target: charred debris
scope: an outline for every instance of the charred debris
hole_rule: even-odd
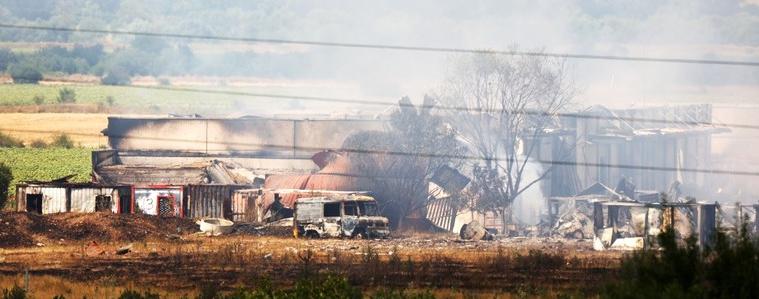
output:
[[[698,236],[701,242],[707,242],[718,225],[736,228],[747,220],[756,231],[756,205],[706,203],[687,196],[692,194],[707,199],[711,188],[709,174],[689,172],[682,169],[710,168],[711,136],[729,130],[711,124],[711,105],[687,105],[683,106],[616,110],[596,106],[582,112],[590,117],[557,117],[542,133],[523,138],[524,145],[535,149],[531,158],[537,167],[548,170],[532,188],[537,192],[516,199],[535,210],[524,212],[512,207],[498,209],[481,205],[473,186],[481,182],[470,174],[477,168],[466,161],[456,161],[428,169],[429,176],[410,179],[415,194],[407,194],[422,205],[400,218],[395,214],[399,203],[382,197],[382,174],[365,172],[367,160],[343,148],[346,141],[363,132],[381,132],[388,129],[388,119],[303,119],[168,117],[158,118],[110,117],[104,133],[111,148],[92,152],[92,183],[71,184],[64,179],[46,182],[26,182],[16,186],[17,210],[43,214],[65,212],[95,212],[132,213],[193,218],[222,218],[238,223],[274,223],[292,227],[295,205],[308,205],[309,198],[323,202],[346,196],[377,196],[378,211],[389,218],[391,229],[403,228],[453,232],[466,239],[488,239],[519,236],[542,236],[592,240],[596,249],[648,247],[662,229],[673,226],[681,237]],[[650,168],[626,168],[613,165],[634,165],[671,167],[673,171]],[[668,119],[666,123],[649,121],[645,119]],[[359,136],[371,139],[372,133]]]

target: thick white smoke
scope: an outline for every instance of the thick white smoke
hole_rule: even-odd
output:
[[[516,221],[521,224],[534,225],[539,224],[541,215],[545,213],[546,209],[544,194],[542,192],[541,183],[539,180],[537,183],[531,186],[516,198],[513,204],[513,214]],[[528,159],[527,165],[522,175],[522,179],[525,185],[538,179],[543,172],[542,166],[537,162]]]

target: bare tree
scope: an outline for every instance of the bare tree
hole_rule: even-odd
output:
[[[343,144],[343,148],[357,150],[348,153],[355,171],[370,178],[373,191],[385,213],[399,228],[410,215],[424,216],[422,212],[427,206],[429,196],[428,191],[429,180],[436,170],[445,165],[455,167],[459,165],[456,158],[464,152],[464,146],[457,140],[455,132],[446,124],[441,116],[434,114],[435,100],[426,96],[422,107],[415,107],[407,97],[400,100],[398,109],[390,116],[389,127],[385,132],[373,131],[360,132],[348,137]]]
[[[518,196],[544,178],[553,168],[548,164],[536,178],[526,178],[525,171],[535,152],[537,142],[556,122],[555,114],[570,103],[574,94],[572,86],[566,77],[566,67],[563,59],[529,56],[511,56],[491,54],[461,57],[441,91],[441,99],[450,106],[461,107],[466,109],[456,109],[449,115],[451,121],[474,153],[482,159],[472,166],[473,183],[470,188],[476,195],[476,208],[482,211],[492,211],[503,215],[505,225],[511,222],[511,205]]]

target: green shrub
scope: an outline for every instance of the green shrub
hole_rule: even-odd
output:
[[[40,139],[36,139],[29,144],[29,147],[34,148],[40,149],[49,147],[48,146],[48,145],[45,141]]]
[[[106,96],[105,101],[106,104],[110,107],[114,106],[115,104],[115,98],[113,96],[109,95],[110,96]]]
[[[4,133],[0,132],[0,147],[17,148],[19,148],[24,147],[23,142],[22,142],[18,139]]]
[[[0,72],[3,72],[7,70],[10,65],[17,62],[17,56],[11,50],[7,49],[0,49]]]
[[[75,147],[73,140],[72,140],[67,134],[63,133],[59,135],[51,142],[50,146],[69,149]]]
[[[255,290],[247,290],[241,289],[225,296],[218,296],[215,298],[236,299],[261,298],[280,298],[285,299],[294,298],[313,298],[320,299],[343,298],[362,298],[362,292],[357,288],[351,286],[345,278],[333,276],[330,275],[325,278],[321,278],[317,276],[312,276],[298,280],[293,288],[275,290],[268,281],[263,282]]]
[[[37,105],[42,105],[45,101],[45,99],[43,95],[35,95],[33,98],[33,102]]]
[[[716,233],[714,246],[699,249],[695,238],[689,238],[684,246],[678,246],[673,230],[666,231],[658,237],[662,252],[651,250],[637,252],[623,260],[618,281],[606,287],[602,295],[605,298],[759,298],[759,245],[749,238],[745,226],[737,238],[731,238],[722,232]]]
[[[58,96],[57,98],[57,102],[62,104],[69,103],[75,103],[76,101],[76,94],[75,90],[70,88],[65,87],[60,89],[59,90]]]
[[[8,67],[8,71],[14,82],[15,83],[25,83],[36,84],[43,79],[42,73],[35,67],[28,63],[14,63]]]
[[[13,181],[13,176],[10,167],[0,162],[0,211],[4,207],[9,196],[8,191],[11,186],[11,182]]]

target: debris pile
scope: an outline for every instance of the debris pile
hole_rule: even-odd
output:
[[[468,224],[463,225],[460,231],[459,236],[462,240],[493,240],[494,238],[493,234],[486,230],[486,228],[477,221],[473,221]]]
[[[575,210],[575,213],[567,213],[558,218],[551,230],[552,234],[561,237],[579,239],[592,238],[594,234],[593,227],[593,221],[585,214]]]
[[[0,247],[27,247],[34,246],[38,243],[46,244],[61,243],[68,241],[79,241],[83,240],[100,242],[107,241],[139,241],[154,238],[164,238],[169,235],[176,234],[188,234],[197,231],[197,226],[190,219],[176,218],[172,217],[164,218],[140,214],[86,213],[67,213],[43,215],[21,212],[0,212]]]

